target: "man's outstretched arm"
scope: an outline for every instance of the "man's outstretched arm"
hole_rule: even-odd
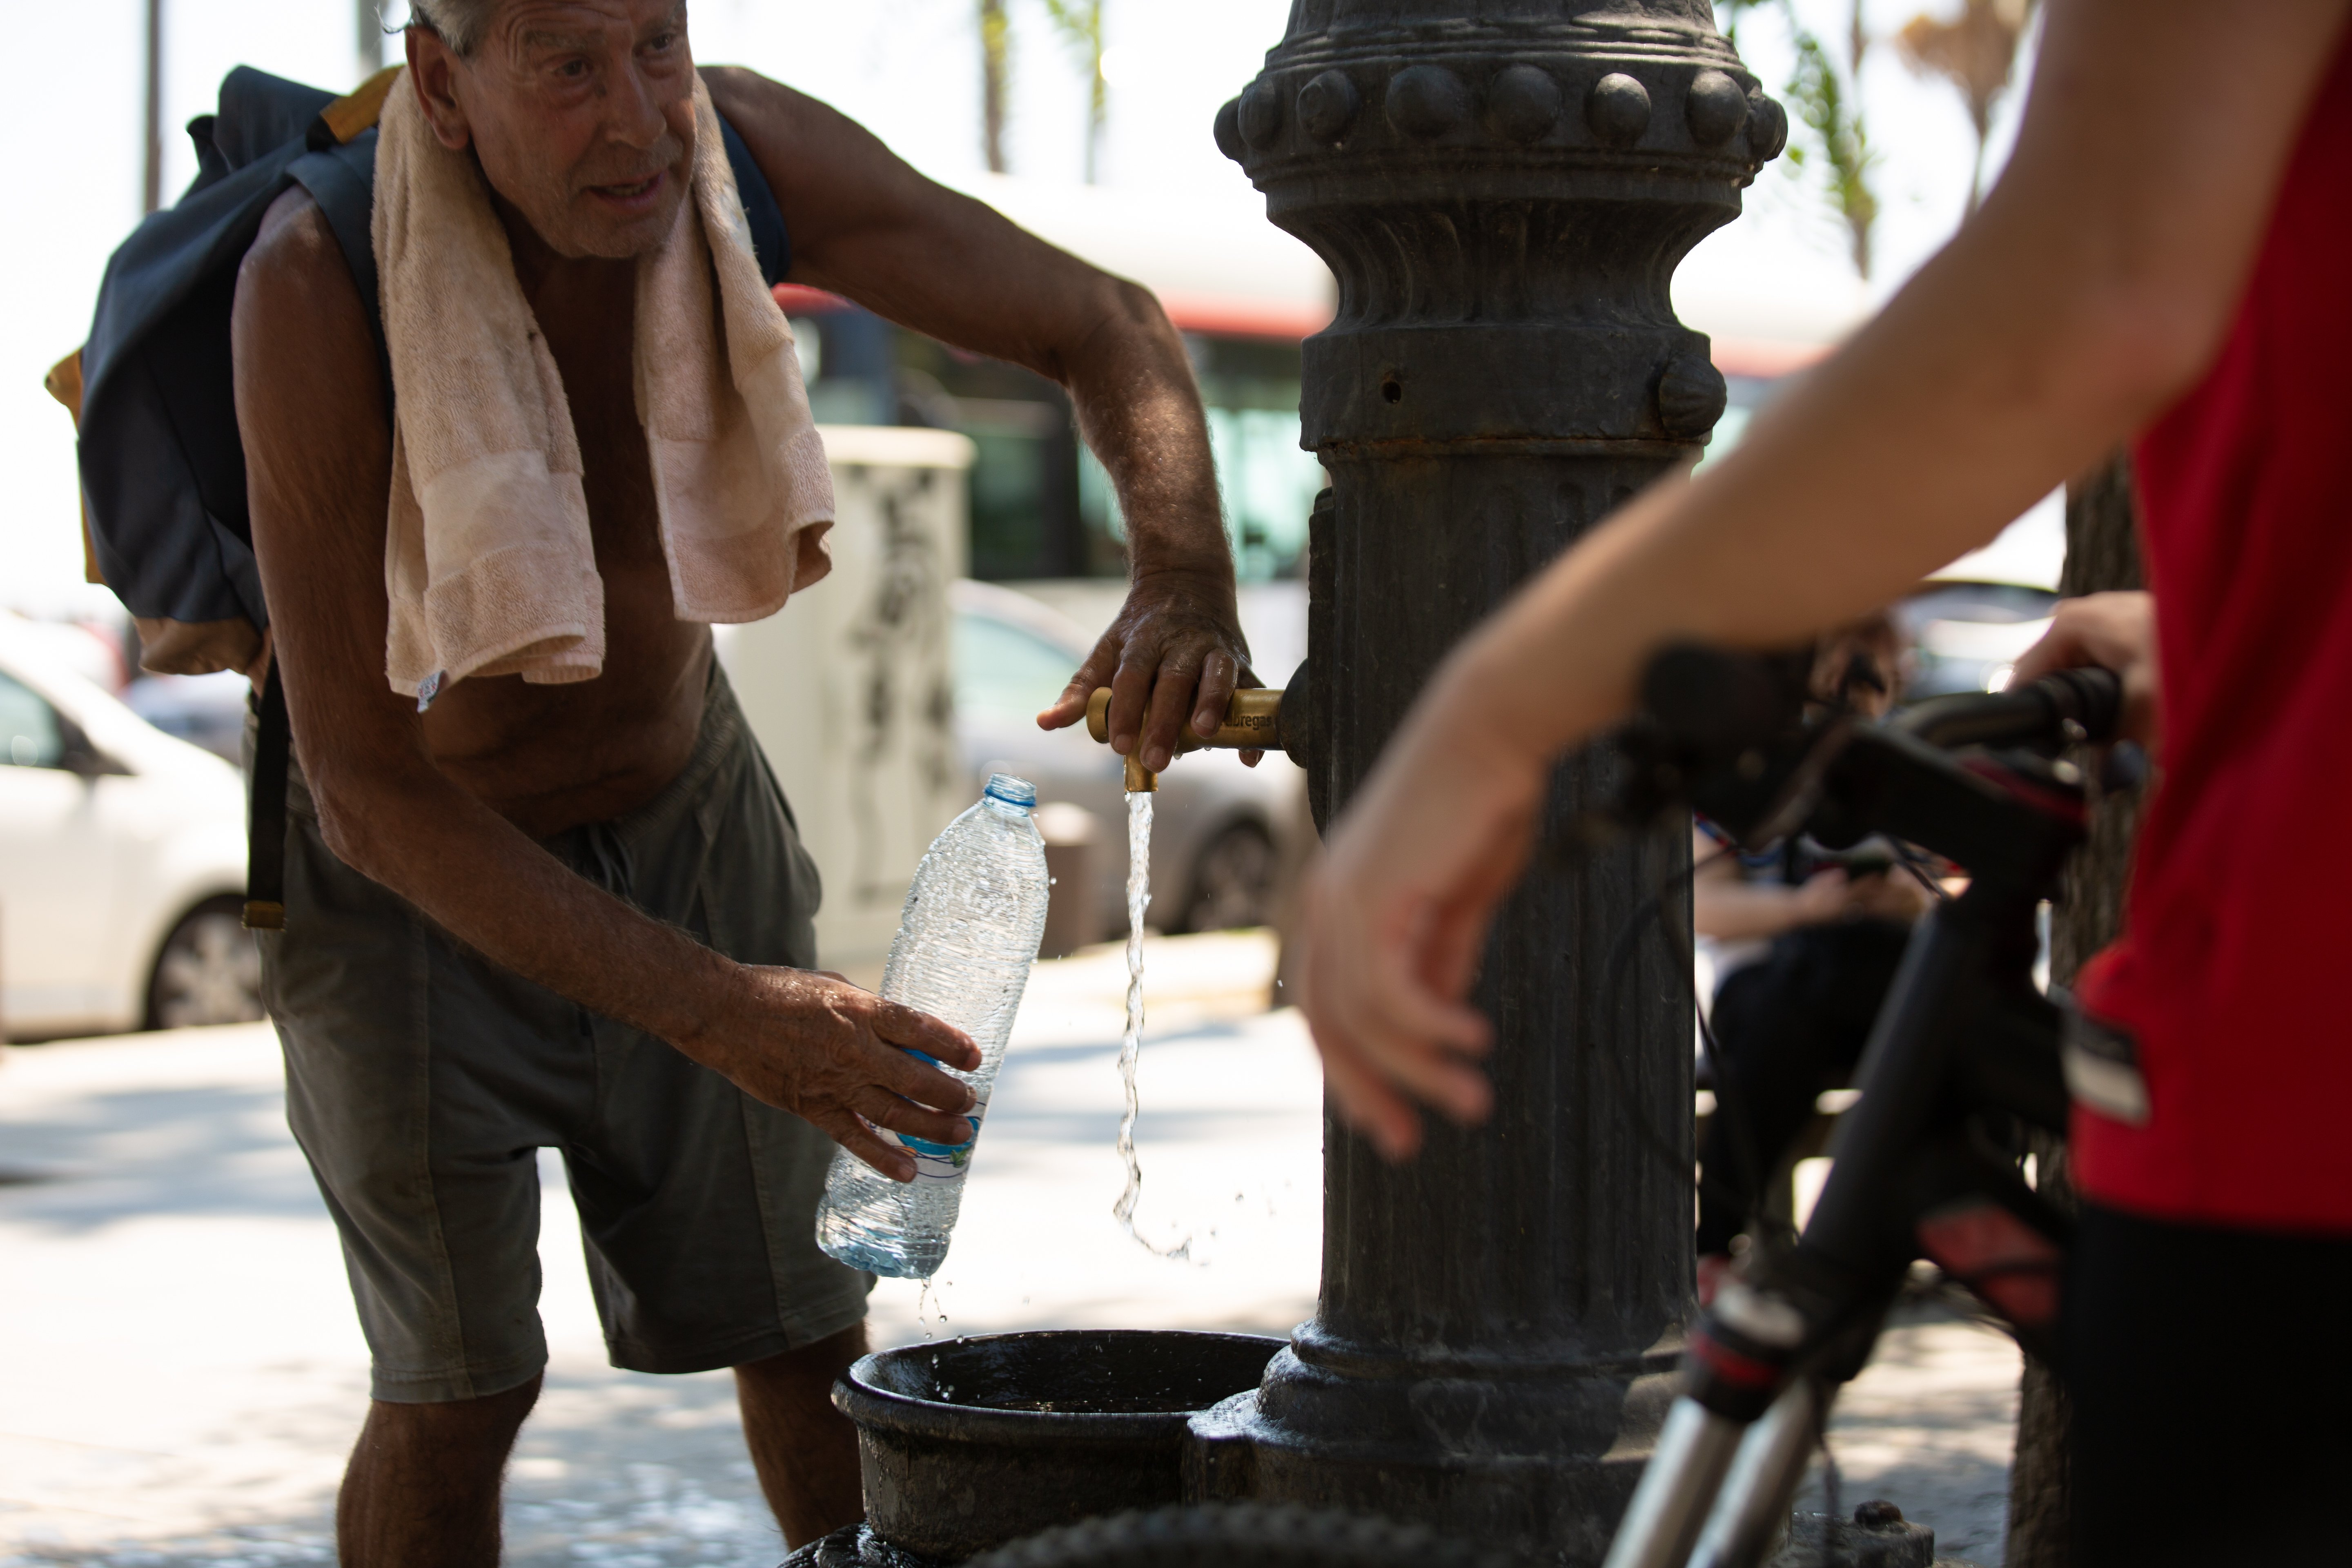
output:
[[[911,1178],[912,1160],[876,1137],[865,1122],[951,1143],[966,1136],[967,1089],[906,1054],[911,1048],[966,1069],[980,1060],[968,1037],[940,1021],[814,972],[739,965],[580,878],[436,767],[413,702],[390,691],[383,673],[388,610],[383,574],[390,433],[364,310],[337,243],[308,195],[294,191],[274,205],[240,273],[233,323],[237,413],[247,451],[254,539],[272,616],[272,646],[325,838],[336,854],[502,967],[667,1041],[762,1100],[796,1112],[883,1172]]]
[[[1113,744],[1132,751],[1148,700],[1152,721],[1141,742],[1146,766],[1165,767],[1186,716],[1203,735],[1216,727],[1234,686],[1251,682],[1201,401],[1181,340],[1153,296],[1031,236],[984,205],[923,178],[861,127],[821,102],[740,68],[705,69],[714,100],[749,145],[786,213],[793,238],[793,279],[844,295],[896,321],[959,347],[1023,365],[1068,389],[1085,437],[1112,477],[1126,517],[1132,586],[1122,613],[1042,722],[1054,729],[1076,721],[1092,689],[1111,686]]]
[[[1310,898],[1305,1002],[1337,1108],[1393,1155],[1411,1152],[1421,1135],[1415,1099],[1469,1121],[1486,1114],[1491,1089],[1475,1067],[1492,1030],[1465,997],[1489,920],[1526,861],[1552,758],[1625,713],[1646,659],[1681,638],[1758,648],[1782,646],[1891,601],[2111,450],[2196,383],[2224,340],[2305,115],[2346,27],[2347,0],[2062,0],[2050,5],[2015,153],[1980,210],[1854,340],[1760,415],[1739,447],[1696,481],[1656,484],[1577,544],[1448,658],[1339,822]]]

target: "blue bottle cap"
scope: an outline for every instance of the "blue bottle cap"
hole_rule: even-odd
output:
[[[1036,803],[1036,787],[1028,781],[1008,773],[992,774],[984,792],[985,795],[1025,809],[1034,808]]]

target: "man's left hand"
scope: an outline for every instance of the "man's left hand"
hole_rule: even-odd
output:
[[[1108,685],[1113,693],[1108,718],[1110,744],[1121,756],[1135,752],[1139,743],[1142,766],[1154,773],[1164,771],[1174,755],[1181,725],[1189,718],[1194,735],[1205,737],[1219,728],[1234,688],[1261,684],[1250,669],[1247,644],[1239,627],[1233,581],[1223,574],[1169,571],[1139,575],[1118,616],[1054,705],[1037,716],[1041,729],[1062,729],[1083,719],[1092,692]],[[1255,763],[1260,753],[1243,752],[1243,761]]]

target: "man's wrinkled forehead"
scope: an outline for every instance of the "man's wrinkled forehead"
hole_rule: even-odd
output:
[[[545,54],[600,50],[667,31],[684,32],[688,18],[687,0],[506,0],[491,22],[488,47],[521,59]]]

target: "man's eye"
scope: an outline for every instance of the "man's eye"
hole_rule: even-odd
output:
[[[656,35],[648,40],[647,48],[656,53],[667,52],[681,39],[681,34],[672,31]]]
[[[590,68],[586,61],[576,58],[563,61],[557,68],[558,74],[568,79],[583,79],[589,74]]]

